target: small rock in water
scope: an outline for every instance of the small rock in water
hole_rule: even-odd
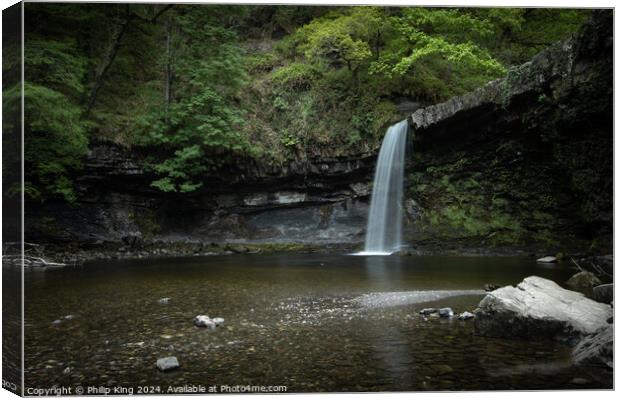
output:
[[[176,369],[180,367],[179,363],[176,357],[172,356],[171,357],[167,357],[158,359],[156,363],[156,365],[159,370],[164,372]]]
[[[419,313],[422,315],[429,315],[437,312],[439,311],[435,308],[424,308],[426,309],[422,309]]]
[[[218,317],[212,319],[212,323],[213,321],[217,327],[222,326],[224,322],[224,318]]]
[[[216,327],[216,323],[209,317],[205,315],[199,315],[195,317],[194,322],[196,326],[200,327],[204,327],[208,329],[215,329]]]
[[[69,367],[67,367],[63,370],[63,374],[67,374],[71,373],[71,368]]]
[[[452,309],[448,307],[444,308],[439,309],[439,316],[442,317],[453,317],[454,315],[454,313]]]
[[[75,315],[73,315],[69,314],[71,315],[67,315],[63,318],[66,320],[71,320],[75,318]]]
[[[169,303],[171,299],[169,297],[165,297],[160,299],[159,298],[158,303],[163,304],[167,304]]]
[[[52,322],[52,325],[58,325],[62,323],[63,322],[59,319],[55,320]]]
[[[537,262],[546,263],[553,263],[557,261],[557,258],[554,256],[546,256],[541,258],[540,258],[536,260]]]
[[[460,314],[459,313],[458,319],[461,320],[468,320],[474,318],[475,316],[473,313],[466,311]]]

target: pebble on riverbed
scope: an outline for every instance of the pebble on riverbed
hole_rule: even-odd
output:
[[[419,312],[420,314],[426,316],[437,312],[439,311],[435,308],[424,308]]]
[[[169,297],[165,297],[158,300],[159,305],[160,304],[167,304],[169,303],[171,299]]]
[[[197,315],[194,320],[195,325],[199,327],[203,327],[209,329],[209,330],[213,330],[217,327],[218,327],[222,326],[224,322],[224,318],[218,317],[212,319],[208,316],[204,315]]]
[[[170,371],[176,369],[180,367],[179,363],[176,357],[172,356],[171,357],[167,357],[158,359],[156,363],[156,367],[161,371],[163,372]]]

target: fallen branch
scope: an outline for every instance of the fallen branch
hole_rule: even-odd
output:
[[[590,263],[595,271],[600,275],[604,275],[609,276],[611,277],[612,275],[603,270],[600,266],[592,262]]]
[[[48,261],[40,257],[29,256],[13,255],[3,255],[2,258],[3,260],[7,259],[8,260],[23,260],[24,264],[29,263],[27,264],[32,265],[31,263],[38,264],[38,266],[65,266],[68,264]]]
[[[584,271],[584,270],[574,259],[574,258],[570,257],[572,258],[570,258],[572,262],[576,267],[579,271]]]
[[[6,246],[18,246],[22,245],[22,242],[4,242],[2,243]],[[23,245],[26,246],[34,247],[38,247],[41,245],[39,244],[31,243],[27,242],[23,242]]]

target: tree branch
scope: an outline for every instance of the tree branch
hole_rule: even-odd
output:
[[[129,5],[126,5],[126,14],[125,18],[121,23],[117,30],[116,34],[113,40],[111,48],[106,58],[105,63],[100,73],[96,75],[94,87],[91,91],[87,105],[86,112],[85,112],[88,117],[96,101],[98,93],[103,83],[104,78],[111,66],[121,46],[123,37],[127,31],[133,16],[129,11]]]
[[[156,15],[152,17],[150,21],[151,23],[155,23],[158,18],[164,13],[170,9],[174,6],[174,4],[170,4],[168,5],[167,5],[155,14]]]

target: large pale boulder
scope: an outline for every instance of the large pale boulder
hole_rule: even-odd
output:
[[[612,316],[612,309],[609,305],[591,300],[580,293],[562,288],[554,282],[540,277],[532,276],[525,279],[515,287],[508,286],[489,292],[479,305],[475,312],[475,330],[477,334],[486,336],[519,338],[535,340],[554,339],[574,344],[582,337],[593,333],[607,325],[606,320]]]

